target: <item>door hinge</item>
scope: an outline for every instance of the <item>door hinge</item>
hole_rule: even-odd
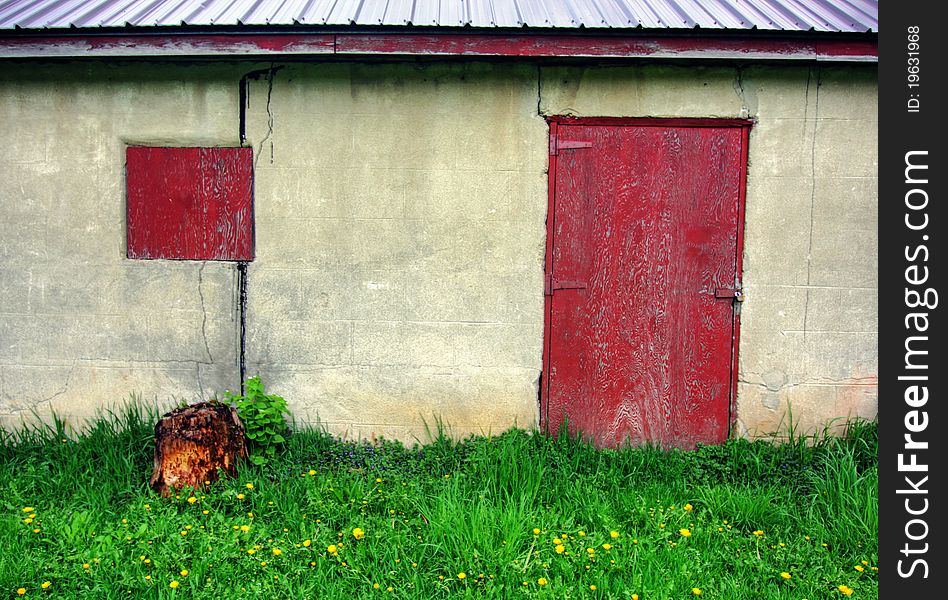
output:
[[[550,155],[554,156],[558,155],[559,151],[562,150],[588,148],[592,148],[592,142],[569,140],[559,140],[557,135],[551,135],[550,140]]]
[[[547,274],[545,277],[544,286],[544,296],[552,296],[554,291],[568,289],[586,289],[587,285],[585,281],[567,280],[554,280],[551,274]]]

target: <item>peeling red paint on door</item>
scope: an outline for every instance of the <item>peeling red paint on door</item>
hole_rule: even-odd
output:
[[[747,122],[725,121],[716,126],[714,120],[634,121],[565,119],[551,123],[551,203],[547,257],[547,319],[542,416],[545,428],[555,432],[565,418],[572,432],[580,431],[599,446],[648,443],[665,447],[693,448],[696,443],[721,443],[730,430],[738,320],[734,294],[738,284]]]
[[[127,254],[128,258],[246,261],[253,260],[252,149],[235,147],[179,148],[130,146],[126,154],[127,214]]]

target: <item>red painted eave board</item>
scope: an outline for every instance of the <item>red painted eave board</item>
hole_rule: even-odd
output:
[[[333,34],[204,34],[180,33],[163,35],[136,34],[126,35],[16,35],[0,36],[0,58],[217,56],[320,57],[336,56],[353,58],[372,56],[403,57],[435,57],[472,56],[528,58],[558,57],[636,59],[725,59],[841,61],[876,62],[878,55],[877,40],[836,38],[724,37],[705,35],[657,36],[637,35],[631,36],[452,34],[337,33]]]

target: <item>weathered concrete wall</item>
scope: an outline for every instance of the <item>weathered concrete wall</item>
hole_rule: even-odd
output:
[[[122,66],[75,64],[54,66],[33,64],[0,67],[0,135],[7,141],[0,162],[0,425],[12,428],[35,413],[45,419],[54,411],[76,427],[100,408],[119,405],[133,394],[164,404],[189,400],[233,386],[237,381],[232,264],[126,260],[125,255],[124,151],[128,143],[167,145],[234,145],[237,141],[237,88],[232,69],[218,67]]]
[[[453,62],[421,64],[290,64],[250,82],[246,133],[255,150],[256,259],[248,269],[247,375],[260,374],[270,390],[286,396],[298,420],[322,423],[337,434],[425,439],[423,422],[442,418],[459,435],[537,425],[543,322],[542,276],[547,198],[547,115],[709,117],[753,117],[748,184],[738,418],[741,435],[763,435],[787,427],[787,406],[803,429],[819,428],[833,418],[876,414],[875,70],[870,67],[571,67]],[[8,421],[31,407],[80,415],[137,391],[148,398],[189,400],[236,387],[237,328],[232,264],[125,260],[123,154],[125,143],[236,145],[238,79],[260,65],[206,66],[8,68],[0,78],[0,130],[14,146],[1,160],[0,273],[10,292],[0,311],[0,409]]]
[[[529,66],[454,63],[449,65],[290,65],[252,88],[249,136],[257,149],[257,258],[249,271],[248,368],[285,394],[299,419],[319,420],[335,433],[366,437],[375,435],[426,440],[422,418],[433,428],[438,417],[457,434],[499,432],[515,424],[528,428],[537,424],[543,319],[542,282],[546,207],[547,125],[537,112],[537,69]]]

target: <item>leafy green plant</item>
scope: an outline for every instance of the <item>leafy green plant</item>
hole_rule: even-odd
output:
[[[225,393],[228,400],[235,403],[238,415],[243,423],[249,443],[249,461],[262,466],[275,456],[278,445],[286,442],[284,435],[289,431],[284,416],[289,414],[285,399],[279,395],[267,394],[259,376],[254,376],[245,382],[243,395],[236,395],[230,392]]]

